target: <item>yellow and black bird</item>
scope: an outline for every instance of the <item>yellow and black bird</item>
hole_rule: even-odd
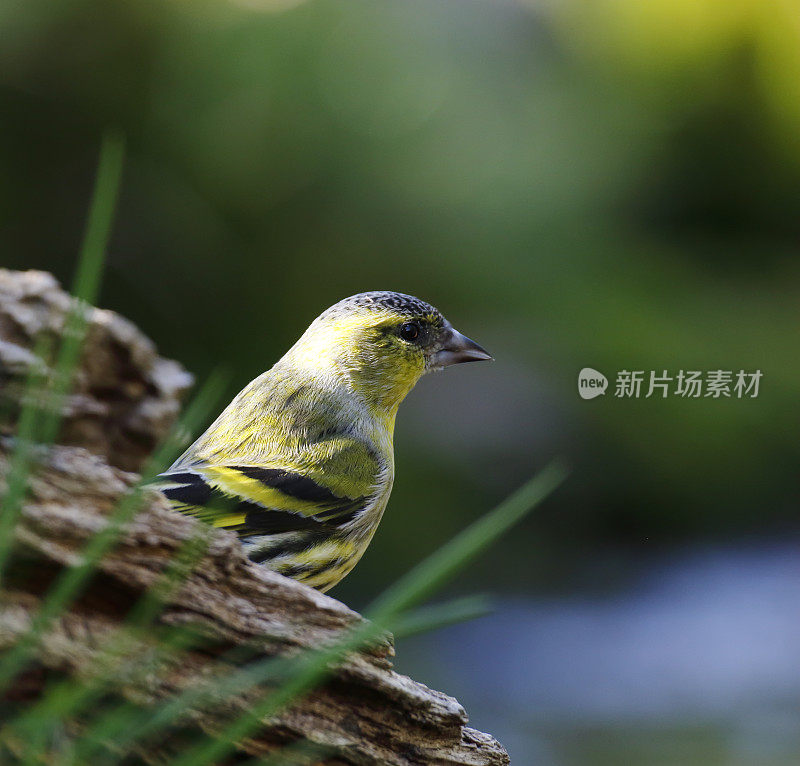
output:
[[[423,374],[458,363],[492,359],[484,349],[454,329],[434,307],[416,298],[395,292],[368,292],[346,298],[322,313],[288,352],[273,367],[246,386],[199,439],[160,477],[158,485],[176,510],[238,533],[250,559],[325,592],[352,570],[370,542],[388,502],[394,475],[393,432],[398,406]]]

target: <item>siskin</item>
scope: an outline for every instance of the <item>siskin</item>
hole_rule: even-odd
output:
[[[250,559],[325,592],[351,571],[369,544],[387,505],[394,477],[393,433],[397,408],[422,375],[457,363],[492,359],[484,349],[454,329],[434,307],[414,297],[393,292],[367,292],[344,299],[319,315],[293,347],[269,370],[248,384],[196,442],[159,478],[159,486],[176,510],[238,534]]]

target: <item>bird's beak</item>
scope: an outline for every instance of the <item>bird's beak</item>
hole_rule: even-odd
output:
[[[443,338],[440,349],[431,356],[434,368],[441,368],[460,363],[494,359],[491,355],[479,345],[453,328],[448,327]]]

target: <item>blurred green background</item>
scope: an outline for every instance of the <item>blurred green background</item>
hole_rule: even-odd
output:
[[[630,0],[302,2],[295,0],[60,0],[5,0],[0,10],[0,264],[49,270],[70,284],[103,127],[118,124],[129,136],[129,159],[100,305],[122,312],[201,379],[220,364],[232,370],[231,395],[275,361],[321,310],[349,293],[389,288],[426,298],[497,357],[495,364],[460,367],[422,381],[401,409],[396,436],[397,474],[392,502],[374,542],[354,573],[332,593],[357,608],[560,453],[574,466],[570,482],[451,589],[494,593],[498,612],[477,623],[398,644],[398,668],[461,697],[477,727],[488,728],[509,746],[518,764],[795,764],[800,755],[800,587],[798,502],[800,337],[800,6],[777,0]],[[617,370],[720,369],[763,371],[758,399],[617,399],[612,394]],[[608,395],[586,402],[577,396],[576,373],[589,365],[612,380]],[[523,687],[490,689],[510,668]],[[709,679],[706,658],[729,657]],[[571,668],[573,695],[558,697]]]

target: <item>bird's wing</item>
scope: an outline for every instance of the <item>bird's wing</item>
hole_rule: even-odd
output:
[[[244,538],[293,532],[308,532],[326,536],[355,519],[370,503],[374,496],[379,470],[378,462],[365,445],[354,441],[331,449],[330,445],[312,461],[308,455],[291,468],[274,464],[251,464],[241,461],[226,463],[209,463],[201,461],[176,467],[160,475],[157,484],[176,510],[198,518],[217,527],[231,529]]]

